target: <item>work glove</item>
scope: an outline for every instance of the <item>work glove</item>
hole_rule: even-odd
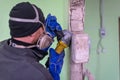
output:
[[[60,39],[55,50],[59,55],[65,48],[66,48],[70,46],[71,39],[72,37],[72,33],[67,30],[64,30],[62,31],[64,35],[61,39],[61,41]]]
[[[46,27],[45,25],[46,29],[46,33],[47,31],[48,33],[52,38],[56,37],[56,32],[58,31],[62,31],[62,29],[61,25],[57,22],[57,18],[56,17],[51,15],[52,14],[48,14],[46,20],[46,25],[45,23]]]
[[[65,55],[64,51],[60,54],[56,53],[56,51],[52,48],[50,48],[49,53],[50,51],[49,62],[49,71],[51,74],[54,80],[60,80],[60,75],[62,68],[63,64],[63,60]]]

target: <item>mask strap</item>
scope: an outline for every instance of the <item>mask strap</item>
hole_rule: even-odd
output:
[[[36,47],[36,45],[27,46],[19,45],[15,43],[13,43],[10,39],[10,41],[9,45],[13,47],[20,48],[29,48]]]

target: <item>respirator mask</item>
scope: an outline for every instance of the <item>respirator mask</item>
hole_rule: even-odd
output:
[[[48,33],[47,34],[46,32],[42,34],[39,38],[36,45],[39,49],[43,50],[47,50],[53,42],[52,36],[51,38]]]
[[[30,46],[28,46],[16,45],[16,47],[24,48],[28,48],[37,47],[41,50],[47,50],[45,49],[49,48],[53,41],[53,39],[54,38],[50,37],[49,33],[46,32],[44,24],[39,20],[39,16],[37,8],[33,5],[32,6],[36,14],[36,17],[33,19],[27,19],[12,17],[10,17],[10,20],[18,22],[25,22],[38,23],[38,21],[41,25],[42,24],[44,31],[44,32],[39,38],[37,42],[37,44]]]

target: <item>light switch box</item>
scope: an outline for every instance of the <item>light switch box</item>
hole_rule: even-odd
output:
[[[76,63],[81,63],[88,62],[89,58],[89,38],[87,34],[73,34],[72,39],[72,43],[71,52],[72,60]]]

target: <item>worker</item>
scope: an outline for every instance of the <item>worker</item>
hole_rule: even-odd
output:
[[[65,30],[62,30],[62,28],[58,22],[57,21],[56,17],[49,14],[46,19],[46,21],[44,15],[41,9],[36,6],[35,4],[31,4],[30,2],[22,2],[17,4],[11,9],[9,16],[10,16],[9,21],[9,26],[11,38],[4,40],[0,42],[0,80],[60,80],[60,73],[62,68],[64,56],[65,55],[64,48],[68,47],[70,42],[71,37],[71,33]],[[49,68],[45,68],[39,61],[43,59],[47,54],[49,54],[48,66],[47,67]],[[56,48],[50,48],[50,47],[54,41],[55,36],[56,37],[58,38],[58,44]]]

